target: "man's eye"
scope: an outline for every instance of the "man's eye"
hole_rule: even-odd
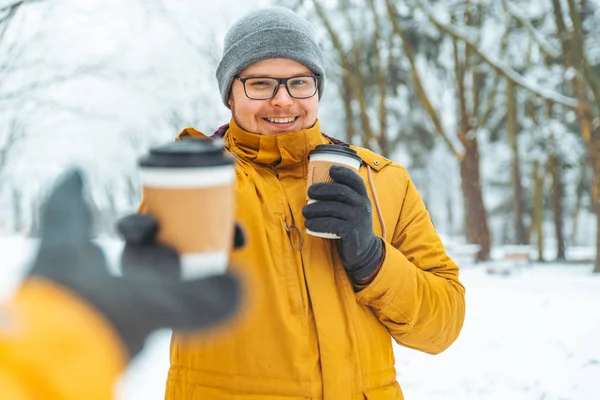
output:
[[[307,79],[303,78],[297,78],[299,79],[290,80],[289,83],[290,85],[295,86],[304,86],[308,84],[308,83]]]
[[[249,82],[248,82],[251,86],[259,88],[262,87],[269,87],[273,86],[273,83],[271,81],[267,80],[253,80]]]

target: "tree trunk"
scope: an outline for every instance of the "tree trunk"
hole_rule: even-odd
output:
[[[540,172],[539,160],[535,159],[533,162],[533,174],[532,179],[534,188],[533,193],[532,232],[535,232],[538,257],[538,261],[544,261],[543,255],[544,251],[543,222],[543,189],[544,181],[543,176]]]
[[[576,2],[572,0],[567,1],[567,11],[571,17],[572,28],[568,28],[564,20],[563,5],[560,0],[552,0],[553,7],[558,36],[561,42],[564,63],[566,68],[574,68],[577,72],[569,82],[575,95],[579,102],[576,112],[581,126],[582,137],[588,148],[588,152],[593,171],[592,198],[592,207],[597,217],[596,244],[596,256],[594,272],[600,274],[600,201],[598,193],[600,189],[600,164],[598,152],[600,148],[600,140],[598,128],[592,129],[599,114],[597,108],[593,110],[586,91],[591,90],[594,96],[596,108],[600,102],[600,82],[591,69],[585,50],[585,40]]]
[[[593,273],[600,273],[600,128],[596,128],[592,136],[592,142],[590,146],[591,150],[590,153],[591,162],[593,166],[593,176],[592,195],[593,209],[596,215],[597,228],[596,231],[596,258]]]
[[[579,216],[581,211],[581,207],[584,195],[586,191],[585,189],[586,185],[588,164],[582,162],[580,166],[580,171],[576,188],[576,197],[574,205],[572,210],[571,217],[571,230],[569,238],[569,242],[572,246],[577,244],[577,236],[579,228]]]
[[[43,195],[38,195],[34,200],[30,202],[31,212],[30,210],[31,220],[29,230],[29,236],[34,237],[39,237],[41,230],[41,221],[40,223],[41,215],[41,210],[45,199]]]
[[[517,102],[515,86],[511,81],[507,80],[506,84],[507,88],[507,131],[509,144],[512,154],[512,161],[511,170],[513,190],[514,224],[514,239],[517,244],[528,244],[528,241],[524,224],[524,208],[523,189],[521,181],[521,171],[518,141],[517,106]]]
[[[600,203],[597,199],[595,202],[595,208],[597,227],[596,231],[597,236],[596,241],[596,258],[593,272],[595,273],[599,273],[600,275]],[[596,184],[600,185],[600,182]]]
[[[461,184],[463,197],[465,222],[465,234],[469,243],[478,244],[481,246],[478,256],[479,261],[489,260],[491,244],[490,234],[487,221],[487,217],[483,199],[480,177],[479,152],[477,139],[473,138],[465,143],[465,154],[460,164],[461,176]]]
[[[455,218],[454,217],[454,213],[452,197],[453,196],[449,195],[446,202],[446,218],[448,226],[447,231],[451,234],[449,235],[454,235],[455,231],[454,222]]]
[[[13,186],[12,190],[13,220],[13,231],[21,233],[24,231],[24,227],[22,207],[22,195],[19,189]]]
[[[550,193],[551,206],[553,214],[555,233],[556,243],[557,247],[556,260],[565,260],[565,244],[563,230],[563,200],[562,161],[555,152],[550,155],[548,163],[548,170],[551,174],[552,178],[551,195]]]
[[[599,203],[597,199],[595,203],[595,209],[597,226],[596,233],[597,231],[596,246],[596,258],[593,272],[596,273],[600,274],[600,201]]]

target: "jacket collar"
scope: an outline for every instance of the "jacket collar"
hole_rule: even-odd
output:
[[[330,143],[329,139],[320,133],[320,124],[318,120],[313,127],[303,130],[285,133],[277,135],[264,135],[247,132],[237,125],[232,118],[228,129],[224,136],[225,146],[238,157],[244,160],[278,168],[284,168],[306,162],[308,158],[308,153],[318,145]]]

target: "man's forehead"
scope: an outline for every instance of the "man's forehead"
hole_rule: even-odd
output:
[[[258,76],[286,77],[298,75],[313,75],[312,71],[304,65],[296,61],[287,59],[266,59],[253,64],[243,70],[240,74],[245,77]]]

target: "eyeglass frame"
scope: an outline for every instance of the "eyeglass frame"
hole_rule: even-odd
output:
[[[241,78],[238,74],[233,77],[238,80],[242,83],[246,97],[252,100],[268,100],[274,98],[278,92],[281,85],[284,85],[288,94],[291,98],[298,99],[307,99],[312,97],[318,92],[319,86],[319,80],[323,77],[320,75],[306,75],[294,76],[286,78],[278,78],[262,76],[253,76],[245,78]],[[267,79],[276,80],[278,83],[270,97],[257,99],[249,96],[247,92],[246,85],[246,81],[253,79],[262,79]],[[290,92],[287,82],[291,79],[295,79],[296,78],[313,78],[315,82],[315,90],[313,94],[309,96],[303,97],[299,97],[293,96]]]

